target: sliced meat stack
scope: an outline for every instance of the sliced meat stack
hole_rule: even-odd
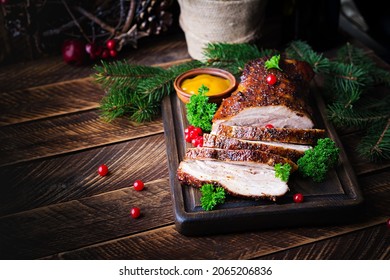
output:
[[[286,59],[280,61],[279,66],[282,70],[274,69],[266,70],[265,65],[266,57],[252,61],[246,65],[237,90],[228,98],[223,100],[214,117],[212,130],[210,134],[203,134],[203,148],[191,148],[187,150],[184,160],[180,163],[177,173],[179,181],[184,185],[199,187],[206,183],[210,183],[224,187],[227,192],[233,195],[244,197],[275,199],[289,191],[288,184],[275,176],[274,165],[278,163],[291,165],[293,172],[297,169],[296,161],[321,138],[325,137],[325,131],[321,129],[313,129],[314,125],[311,116],[311,109],[308,102],[309,84],[314,75],[310,66],[306,62]],[[270,73],[276,76],[277,82],[273,85],[267,85],[266,78]]]

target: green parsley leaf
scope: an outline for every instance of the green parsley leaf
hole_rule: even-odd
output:
[[[270,58],[270,59],[265,62],[265,68],[268,70],[274,68],[279,69],[281,71],[283,70],[279,67],[280,55],[275,55]]]
[[[201,205],[204,210],[209,211],[213,209],[217,204],[221,204],[225,202],[225,190],[221,187],[215,187],[211,184],[204,184],[200,189],[202,196],[200,199]]]
[[[190,101],[186,105],[188,122],[192,125],[196,127],[200,127],[204,131],[211,131],[212,125],[212,120],[216,111],[217,107],[216,103],[209,103],[209,98],[205,94],[210,90],[206,86],[202,85],[198,90],[198,94],[194,94],[190,97]]]
[[[274,166],[275,172],[275,177],[279,178],[283,181],[286,182],[288,181],[291,170],[291,166],[287,163],[283,164],[279,163]]]
[[[312,149],[305,151],[304,156],[300,158],[297,162],[300,173],[305,177],[312,177],[313,181],[317,182],[321,182],[325,180],[328,170],[338,163],[338,159],[339,153],[339,149],[336,145],[334,141],[329,138],[318,139],[316,146]]]

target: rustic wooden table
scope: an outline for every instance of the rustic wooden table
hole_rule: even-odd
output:
[[[175,229],[169,180],[164,129],[161,117],[151,122],[139,125],[122,118],[107,124],[99,118],[99,102],[104,93],[90,78],[92,67],[72,67],[63,63],[61,57],[55,57],[0,67],[0,176],[1,180],[0,197],[0,258],[5,259],[246,259],[390,259],[390,231],[385,224],[390,215],[390,161],[374,164],[358,158],[353,150],[360,137],[359,131],[338,131],[358,179],[365,201],[361,217],[347,223],[336,225],[285,228],[199,237],[187,237],[178,233]],[[184,38],[181,34],[164,37],[157,41],[145,40],[138,49],[128,53],[127,57],[136,63],[148,65],[167,65],[189,59]],[[145,191],[140,192],[133,191],[132,184],[138,178],[146,183]],[[97,175],[97,167],[103,163],[107,164],[111,173],[105,177]],[[134,205],[141,208],[142,216],[138,219],[132,219],[129,212]]]

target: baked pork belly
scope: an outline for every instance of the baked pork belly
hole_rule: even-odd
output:
[[[178,178],[181,184],[196,187],[200,187],[204,184],[209,183],[223,187],[230,195],[251,198],[267,198],[275,201],[277,197],[283,196],[289,189],[287,183],[275,177],[275,173],[274,168],[266,164],[251,162],[232,162],[220,161],[209,159],[198,160],[194,159],[186,159],[180,163],[177,173]]]
[[[268,151],[262,151],[245,149],[237,150],[230,150],[214,148],[200,147],[202,148],[191,148],[187,149],[185,156],[185,160],[188,159],[200,160],[203,159],[216,160],[220,161],[235,162],[239,163],[240,162],[249,163],[247,162],[266,164],[272,167],[276,164],[288,164],[292,167],[291,171],[293,172],[297,170],[297,166],[294,162],[289,159],[276,154],[271,153]]]
[[[203,147],[218,148],[220,149],[235,150],[245,149],[262,151],[267,152],[267,151],[287,158],[295,162],[301,157],[303,156],[305,151],[313,147],[306,145],[298,145],[294,144],[273,142],[244,140],[240,139],[227,137],[221,135],[205,134],[203,136]]]
[[[264,126],[271,123],[274,127],[289,128],[298,128],[305,129],[315,127],[311,117],[312,112],[308,102],[309,85],[314,75],[312,68],[306,62],[287,59],[281,59],[279,65],[282,70],[274,69],[266,70],[265,65],[266,58],[261,58],[252,61],[246,64],[241,77],[241,81],[236,91],[229,97],[223,100],[213,119],[213,133],[221,123],[232,126]],[[273,85],[267,85],[266,78],[270,74],[276,75],[277,83]]]
[[[256,126],[234,126],[220,125],[215,133],[218,135],[234,138],[257,141],[272,141],[286,143],[296,144],[311,145],[315,145],[318,139],[325,137],[325,130],[321,129],[306,129],[284,128],[268,128]]]

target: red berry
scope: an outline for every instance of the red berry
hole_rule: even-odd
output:
[[[74,39],[74,40],[65,40],[62,46],[62,55],[63,59],[66,63],[75,65],[79,65],[83,64],[84,61],[86,56],[85,45],[83,42]]]
[[[193,130],[195,127],[191,125],[187,127],[184,132],[186,133],[184,134],[189,134],[189,132]]]
[[[113,49],[109,50],[109,53],[111,57],[116,57],[117,55],[117,51]]]
[[[133,207],[131,210],[131,216],[136,219],[137,218],[140,216],[140,209],[137,207]]]
[[[109,51],[110,50],[104,49],[101,54],[101,58],[104,59],[106,59],[110,56]]]
[[[0,0],[0,4],[7,4],[8,0]]]
[[[196,132],[196,135],[202,135],[203,133],[202,129],[199,127],[195,127],[193,130],[195,134]]]
[[[293,197],[293,199],[295,203],[299,203],[303,202],[304,198],[304,196],[300,193],[296,193]]]
[[[275,127],[271,124],[266,124],[265,127],[266,128],[270,129]]]
[[[191,143],[192,139],[189,134],[185,134],[185,140],[186,142]]]
[[[277,81],[277,79],[275,75],[273,74],[269,74],[268,76],[267,74],[266,81],[268,85],[274,85]]]
[[[108,167],[104,164],[103,164],[99,166],[98,171],[99,175],[102,176],[106,176],[108,173]]]
[[[139,180],[136,180],[133,184],[133,186],[136,191],[140,191],[144,189],[144,185],[143,181]]]
[[[390,230],[390,217],[387,221],[387,226]]]
[[[109,40],[106,42],[106,47],[110,50],[115,50],[116,45],[116,41],[113,39]]]
[[[202,136],[198,136],[192,140],[192,142],[193,146],[198,147],[202,147],[203,145],[203,138]]]

